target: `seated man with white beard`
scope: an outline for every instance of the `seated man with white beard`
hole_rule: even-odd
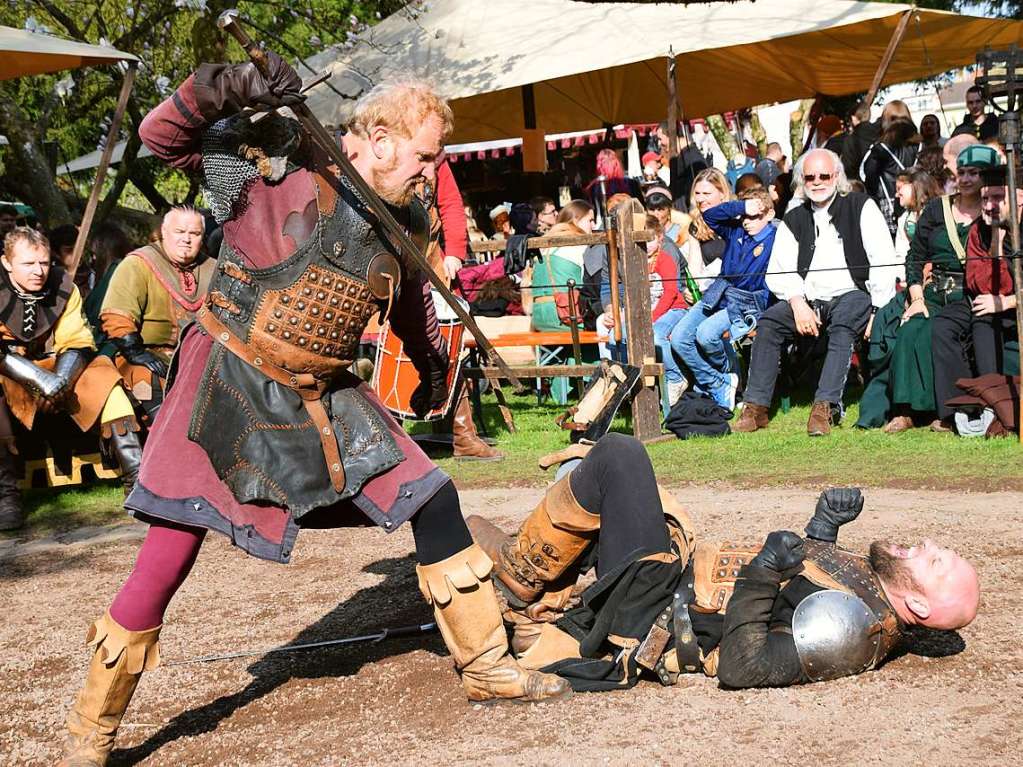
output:
[[[766,276],[767,286],[780,301],[761,315],[752,352],[744,410],[731,429],[737,432],[751,432],[766,426],[783,346],[797,339],[812,340],[826,333],[827,351],[807,427],[810,437],[830,434],[833,407],[840,405],[856,339],[869,336],[874,313],[895,295],[894,246],[880,209],[866,194],[850,192],[841,161],[834,152],[818,148],[802,156],[795,166],[796,195],[805,201],[788,212],[779,227]]]

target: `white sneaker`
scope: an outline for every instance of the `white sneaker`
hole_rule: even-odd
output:
[[[727,404],[727,409],[735,411],[736,397],[739,382],[739,376],[733,372],[728,375]]]
[[[688,382],[684,376],[680,382],[668,382],[667,388],[669,407],[673,407],[679,400],[688,387]]]

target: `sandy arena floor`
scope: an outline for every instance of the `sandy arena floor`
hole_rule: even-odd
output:
[[[947,646],[959,651],[949,657],[903,656],[877,672],[824,684],[769,691],[724,692],[705,677],[687,677],[674,689],[647,682],[628,692],[578,695],[563,704],[481,707],[468,705],[438,635],[376,644],[162,668],[145,676],[125,719],[111,764],[179,765],[464,764],[756,764],[766,760],[802,765],[1016,763],[1023,743],[1017,709],[1023,693],[1023,629],[1018,618],[1023,610],[1023,493],[969,494],[873,489],[861,519],[842,534],[845,546],[860,549],[877,537],[912,543],[926,536],[949,543],[975,562],[982,577],[983,599],[979,619]],[[212,654],[363,634],[379,627],[427,622],[431,614],[416,589],[411,534],[407,527],[389,537],[373,529],[302,533],[291,566],[281,567],[246,557],[211,535],[190,578],[170,608],[162,641],[164,662]],[[88,657],[82,644],[88,622],[101,613],[130,569],[143,527],[131,523],[70,543],[46,542],[0,547],[0,648],[0,765],[52,765],[59,753],[62,721],[83,677]],[[777,528],[802,529],[817,495],[813,489],[734,490],[726,486],[678,490],[706,538],[758,536]],[[492,517],[512,526],[540,496],[539,489],[467,490],[462,509]]]

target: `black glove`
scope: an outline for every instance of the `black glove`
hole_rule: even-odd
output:
[[[792,577],[801,569],[804,558],[803,540],[796,533],[789,531],[774,531],[769,534],[759,553],[751,560],[750,565],[761,567],[783,575],[783,579]]]
[[[864,501],[860,488],[831,488],[821,493],[817,503],[814,515],[804,530],[808,538],[831,543],[837,542],[838,527],[856,519],[862,510]]]
[[[429,374],[424,376],[420,373],[421,381],[409,399],[414,412],[418,418],[423,418],[432,410],[442,407],[448,398],[447,383],[447,370],[439,367],[431,367]]]
[[[131,333],[124,336],[111,339],[121,355],[132,364],[146,367],[156,376],[162,379],[166,378],[168,371],[168,364],[145,348],[141,335],[137,333]]]
[[[252,62],[235,65],[202,64],[196,72],[194,83],[196,100],[200,111],[207,120],[213,121],[239,112],[246,107],[271,109],[300,103],[305,98],[301,93],[302,81],[293,67],[272,51],[265,51],[269,75],[265,79]]]

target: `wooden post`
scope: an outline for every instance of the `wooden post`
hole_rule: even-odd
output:
[[[130,62],[125,72],[119,97],[97,169],[93,187],[80,224],[72,256],[67,271],[73,280],[83,255],[94,215],[99,201],[99,197],[119,131],[136,75],[137,62]]]
[[[617,229],[619,234],[618,247],[623,274],[622,279],[625,291],[625,308],[626,332],[629,364],[640,367],[647,363],[654,363],[656,358],[653,335],[648,260],[645,248],[636,244],[634,237],[634,214],[643,212],[643,207],[634,199],[631,204],[620,204],[616,212]],[[651,382],[644,378],[633,399],[632,410],[634,436],[643,442],[661,436],[659,400]]]
[[[1011,247],[1013,255],[1012,269],[1016,301],[1017,328],[1023,327],[1023,266],[1020,259],[1020,251],[1021,241],[1019,211],[1016,196],[1019,180],[1016,175],[1017,165],[1020,158],[1020,147],[1018,143],[1010,141],[1006,146],[1008,156],[1007,167],[1007,192],[1009,199]],[[1003,116],[1003,121],[1013,123],[1007,132],[1019,142],[1019,115],[1014,111],[1009,121]],[[1023,339],[1019,343],[1020,368],[1021,382],[1023,382]],[[1020,412],[1023,413],[1023,384],[1020,388]],[[1019,439],[1023,444],[1023,425],[1019,427]]]
[[[870,88],[864,101],[869,105],[872,104],[890,65],[907,29],[911,16],[916,11],[912,9],[904,12],[889,43],[876,72]]]
[[[673,48],[669,47],[667,67],[667,82],[668,102],[667,115],[669,146],[668,151],[668,156],[671,160],[679,155],[677,130],[678,124],[677,93],[677,88],[675,76],[676,60],[673,52]]]

